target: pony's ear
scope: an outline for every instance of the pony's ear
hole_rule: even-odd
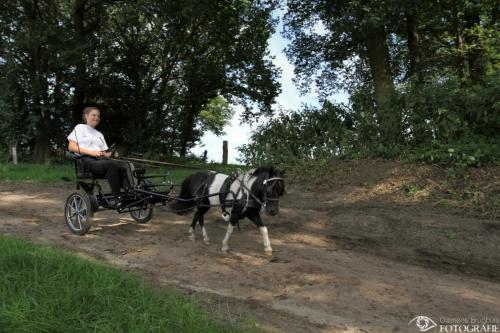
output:
[[[284,178],[285,178],[286,174],[286,171],[284,170],[278,170],[277,173],[279,177]]]

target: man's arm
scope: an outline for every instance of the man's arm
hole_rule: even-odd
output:
[[[78,146],[77,142],[70,140],[69,139],[68,150],[75,153],[80,154],[96,157],[99,157],[104,156],[104,153],[98,150],[93,150],[81,147]]]

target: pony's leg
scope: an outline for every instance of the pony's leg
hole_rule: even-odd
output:
[[[228,225],[226,233],[222,243],[222,251],[227,253],[229,250],[229,237],[230,239],[232,232],[233,234],[234,227],[230,221],[228,224]]]
[[[198,220],[197,219],[197,214],[196,212],[193,218],[192,222],[189,229],[189,239],[193,241],[196,239],[195,232],[195,227]]]
[[[225,237],[224,237],[222,245],[222,251],[224,252],[228,252],[229,250],[229,240],[233,232],[234,228],[238,221],[241,210],[241,209],[234,207],[233,206],[233,210],[231,212],[230,223],[229,221],[228,226]]]
[[[209,209],[209,207],[199,207],[197,213],[198,217],[198,221],[202,230],[203,240],[205,244],[209,244],[210,242],[210,240],[206,231],[206,229],[204,225],[204,215]]]
[[[247,217],[254,222],[257,227],[258,227],[261,234],[264,246],[264,249],[267,254],[272,254],[272,249],[269,238],[268,234],[268,230],[266,226],[264,224],[260,216],[259,212],[257,212],[253,213],[247,214]]]

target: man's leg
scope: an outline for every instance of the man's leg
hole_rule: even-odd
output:
[[[99,176],[105,176],[109,183],[112,191],[116,195],[120,195],[121,185],[121,177],[120,175],[121,171],[120,165],[116,161],[103,159],[95,159],[87,162],[89,171],[91,171],[94,175]]]

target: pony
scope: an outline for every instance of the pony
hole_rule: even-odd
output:
[[[271,167],[261,167],[245,173],[229,175],[212,171],[198,172],[187,177],[182,183],[179,196],[169,206],[181,216],[196,207],[196,211],[189,229],[189,238],[195,241],[195,229],[197,222],[201,228],[204,242],[208,244],[209,240],[204,224],[204,214],[212,207],[216,206],[221,208],[223,218],[228,224],[226,233],[222,243],[222,251],[226,253],[229,251],[229,240],[235,227],[241,219],[248,218],[257,226],[263,239],[264,251],[268,254],[272,254],[272,248],[269,240],[268,231],[260,216],[260,212],[263,207],[267,215],[274,216],[279,213],[279,199],[285,194],[284,173]]]

